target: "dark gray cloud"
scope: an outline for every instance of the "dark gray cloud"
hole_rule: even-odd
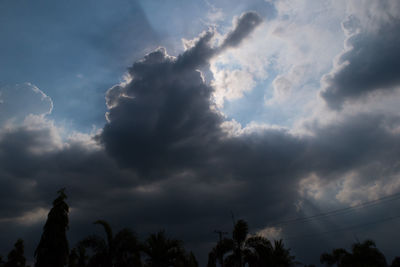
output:
[[[207,63],[210,58],[227,47],[238,45],[260,22],[259,16],[252,12],[241,15],[236,26],[226,39],[220,48],[211,48],[210,41],[215,33],[209,31],[202,34],[195,45],[176,58],[168,56],[165,49],[161,48],[145,56],[143,60],[136,62],[129,70],[129,75],[134,79],[124,86],[117,85],[109,90],[106,97],[110,109],[107,115],[108,121],[100,137],[101,142],[105,145],[106,150],[124,166],[133,168],[143,174],[148,174],[152,172],[184,170],[188,168],[204,166],[204,159],[212,160],[214,152],[220,145],[220,139],[224,136],[219,126],[223,119],[211,106],[211,95],[213,88],[206,84],[201,74],[197,69]],[[158,179],[163,178],[158,174],[154,174]]]
[[[115,156],[109,157],[105,151],[78,140],[69,141],[68,145],[60,147],[50,125],[40,128],[20,127],[2,134],[0,141],[1,218],[18,218],[39,207],[48,208],[57,189],[64,186],[68,188],[69,202],[72,208],[70,238],[72,244],[83,236],[96,230],[91,223],[94,219],[105,218],[116,228],[131,226],[143,236],[160,228],[166,228],[169,233],[186,241],[203,261],[214,238],[212,231],[217,228],[229,230],[231,226],[229,211],[233,211],[237,217],[245,218],[251,223],[252,231],[265,227],[268,223],[296,215],[294,203],[299,199],[298,182],[312,171],[328,182],[342,177],[349,171],[361,173],[358,185],[375,184],[377,180],[390,183],[386,175],[398,174],[399,136],[391,131],[400,125],[399,119],[383,116],[365,116],[349,117],[341,122],[327,126],[311,126],[315,136],[298,138],[282,130],[264,130],[241,136],[214,140],[212,152],[208,148],[196,146],[205,157],[201,163],[199,155],[196,164],[192,164],[192,160],[169,160],[170,168],[159,162],[156,154],[147,159],[155,170],[143,170],[133,162],[126,162],[130,168],[120,168],[114,160]],[[297,236],[302,226],[295,226],[284,231],[288,236]],[[20,225],[20,229],[37,229],[43,222],[39,221],[32,224]],[[15,221],[6,220],[0,224],[5,227],[19,229]],[[22,237],[29,238],[30,247],[35,247],[34,236],[23,232]],[[18,236],[6,234],[10,244]],[[289,243],[296,250],[301,240]],[[187,146],[187,157],[192,158],[191,146]],[[320,247],[313,247],[312,254],[318,255]],[[158,176],[151,181],[147,180],[149,174]],[[174,158],[176,151],[170,150],[168,156]],[[47,148],[43,152],[39,150],[44,144]],[[313,213],[321,212],[317,206]],[[186,142],[196,143],[195,138]],[[316,230],[307,229],[308,233]]]
[[[252,221],[255,227],[263,227],[269,222],[295,213],[295,202],[299,199],[298,188],[299,181],[314,172],[325,184],[341,179],[350,172],[363,173],[368,169],[371,175],[357,180],[358,185],[365,185],[382,178],[383,171],[397,173],[398,155],[399,135],[391,132],[399,123],[398,118],[384,115],[364,114],[345,117],[337,122],[322,126],[315,123],[308,130],[313,133],[312,137],[298,137],[284,130],[264,129],[230,138],[220,127],[225,120],[213,107],[211,96],[213,89],[202,78],[197,69],[216,53],[209,43],[213,32],[205,32],[192,48],[176,58],[169,57],[165,50],[161,49],[149,54],[142,60],[135,63],[128,71],[133,79],[130,83],[113,87],[108,93],[109,110],[108,117],[109,121],[99,138],[106,150],[121,166],[136,173],[145,190],[154,195],[145,201],[150,206],[143,210],[141,205],[134,208],[143,218],[174,228],[188,229],[187,238],[197,240],[202,238],[189,233],[190,229],[205,221],[210,225],[227,225],[218,219],[218,213],[232,210]],[[236,36],[234,29],[225,40],[230,40],[230,36]],[[147,213],[154,206],[157,213]],[[187,226],[180,225],[184,220]]]
[[[202,79],[201,73],[193,69],[189,70],[183,69],[161,49],[146,56],[144,60],[136,63],[130,68],[130,74],[134,77],[133,81],[124,88],[124,92],[118,99],[118,104],[109,110],[108,115],[109,122],[104,128],[101,139],[109,153],[117,158],[122,164],[144,172],[165,170],[174,168],[180,161],[190,165],[207,158],[207,148],[212,148],[212,142],[218,140],[220,134],[219,124],[223,119],[210,109],[210,100],[212,88],[206,85]],[[186,157],[189,152],[192,157]]]
[[[230,32],[229,32],[224,41],[222,45],[222,48],[229,47],[233,47],[239,45],[243,39],[245,39],[250,32],[259,24],[260,24],[262,20],[260,16],[255,12],[246,12],[239,17],[235,23],[236,24],[234,29]]]
[[[343,28],[350,35],[346,41],[346,46],[350,48],[339,57],[337,69],[325,77],[328,86],[321,93],[321,95],[331,109],[340,109],[346,101],[352,101],[367,96],[372,92],[394,90],[400,83],[400,52],[398,48],[400,45],[400,36],[395,33],[400,31],[400,20],[395,18],[382,24],[374,25],[377,29],[366,29],[360,26],[360,21],[353,15],[343,22]]]
[[[79,230],[80,234],[71,234],[80,238],[91,228],[91,221],[100,217],[112,219],[118,225],[134,225],[145,232],[155,231],[161,227],[171,228],[175,233],[185,224],[187,229],[194,224],[200,227],[198,220],[209,221],[222,209],[218,205],[212,210],[204,209],[204,202],[210,207],[216,196],[232,199],[226,189],[239,190],[235,180],[222,182],[215,180],[215,175],[207,176],[215,171],[208,169],[207,165],[214,165],[217,172],[222,172],[213,158],[214,142],[219,143],[223,136],[219,126],[224,119],[210,107],[212,88],[205,83],[200,72],[195,69],[207,63],[208,59],[217,52],[208,45],[214,32],[205,32],[193,48],[176,58],[169,57],[163,48],[149,54],[142,60],[135,63],[128,71],[135,78],[127,85],[113,87],[107,94],[107,105],[111,108],[107,117],[110,121],[103,130],[101,140],[106,146],[106,150],[90,147],[84,142],[71,141],[66,143],[62,142],[56,127],[37,116],[39,122],[16,127],[2,131],[0,143],[2,195],[1,224],[6,225],[20,221],[25,215],[39,207],[47,208],[57,188],[66,186],[70,194],[70,203],[75,212],[71,214],[71,221],[87,225]],[[126,216],[121,222],[121,214],[128,210],[134,210],[135,216]],[[164,184],[150,184],[149,177],[156,181],[161,179]],[[230,205],[227,199],[221,202],[224,211]],[[191,213],[194,220],[191,224],[186,220]],[[122,169],[115,163],[114,159],[121,165],[128,168]],[[199,178],[200,172],[205,179],[204,183]],[[37,227],[40,221],[28,227]],[[210,183],[215,183],[211,192]],[[125,117],[129,113],[137,115]]]
[[[399,153],[399,149],[398,145],[399,137],[398,133],[392,130],[399,126],[400,121],[398,116],[390,116],[382,114],[371,114],[366,113],[348,116],[338,122],[334,122],[324,126],[313,125],[312,130],[316,137],[307,140],[307,148],[304,152],[303,156],[308,162],[308,168],[326,179],[331,179],[334,177],[342,177],[347,172],[352,170],[356,171],[372,163],[386,166],[390,169],[397,171],[396,165],[398,161]],[[381,176],[376,174],[375,178]]]

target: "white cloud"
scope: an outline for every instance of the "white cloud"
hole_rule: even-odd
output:
[[[353,0],[345,2],[346,9],[346,13],[350,15],[354,14],[361,21],[360,26],[361,24],[364,30],[375,31],[379,29],[379,25],[385,24],[395,19],[400,19],[400,12],[399,14],[400,7],[400,2],[396,0],[387,0],[383,1],[375,0]]]
[[[7,86],[0,88],[0,127],[10,123],[17,124],[23,122],[26,117],[30,115],[43,116],[50,114],[53,108],[53,103],[52,99],[36,86],[30,83],[25,83],[21,84],[17,84],[13,86]]]
[[[273,84],[273,88],[274,92],[272,98],[267,100],[266,104],[276,103],[280,103],[285,100],[290,96],[292,89],[293,84],[291,80],[287,79],[290,77],[281,76],[279,75],[274,79]]]
[[[400,174],[398,173],[392,174],[385,177],[381,177],[377,175],[372,179],[369,177],[364,176],[364,174],[356,171],[352,171],[347,174],[342,180],[341,186],[336,194],[336,198],[339,202],[351,205],[352,206],[358,205],[364,202],[376,200],[382,197],[397,193],[400,191]]]
[[[359,168],[354,168],[343,174],[325,179],[323,179],[314,173],[300,180],[298,187],[298,191],[301,198],[298,203],[298,209],[303,209],[303,199],[311,200],[318,205],[326,205],[330,203],[334,205],[343,204],[354,206],[370,201],[376,200],[380,198],[400,192],[400,173],[392,170],[391,167],[387,168],[380,164],[373,162]]]
[[[221,8],[214,7],[216,6],[210,3],[210,2],[206,0],[205,2],[209,8],[209,9],[206,15],[207,21],[208,22],[212,24],[221,21],[225,18],[225,15]]]
[[[311,175],[299,181],[299,192],[300,196],[307,198],[312,198],[316,200],[318,200],[322,198],[324,193],[324,183],[316,174],[312,173]]]
[[[266,227],[256,232],[257,235],[264,237],[271,241],[274,240],[279,240],[281,237],[282,232],[282,228],[280,227]]]
[[[228,100],[232,100],[237,99],[243,97],[245,93],[250,91],[255,85],[255,82],[252,75],[248,72],[241,70],[223,70],[219,71],[215,71],[214,78],[211,84],[216,89],[216,93],[214,95],[215,100],[218,107],[222,107],[225,99]]]
[[[26,226],[32,225],[38,223],[44,222],[45,221],[47,217],[48,212],[47,208],[39,207],[32,210],[28,211],[17,217],[3,218],[0,219],[0,223],[12,222]]]
[[[214,76],[216,88],[215,98],[219,106],[223,106],[223,102],[247,96],[242,92],[249,92],[255,89],[265,91],[265,102],[269,107],[265,110],[267,118],[272,109],[285,115],[289,121],[291,116],[305,116],[310,114],[310,108],[318,101],[317,94],[320,87],[319,80],[331,67],[333,58],[343,49],[343,43],[345,36],[341,28],[341,20],[346,17],[344,4],[339,5],[330,1],[317,1],[302,0],[300,1],[274,1],[278,14],[276,18],[264,21],[254,32],[251,37],[239,47],[226,51],[211,61],[211,70]],[[246,75],[237,76],[235,92],[240,92],[236,94],[223,87],[226,83],[227,73],[232,73],[237,70]]]

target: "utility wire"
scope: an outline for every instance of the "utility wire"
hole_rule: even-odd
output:
[[[397,216],[389,217],[379,220],[361,224],[355,225],[348,227],[341,228],[323,232],[317,234],[313,234],[294,236],[282,239],[286,240],[301,239],[314,237],[317,236],[328,234],[340,232],[347,231],[359,228],[377,224],[389,221],[395,220],[400,218],[400,215]]]
[[[362,208],[366,208],[375,206],[379,205],[383,203],[399,200],[400,198],[400,192],[391,195],[380,198],[375,200],[364,202],[354,206],[332,210],[327,212],[317,214],[310,216],[304,217],[300,217],[287,220],[273,223],[269,224],[270,227],[275,226],[282,226],[295,223],[301,223],[308,222],[313,220],[327,217],[332,216],[345,214],[350,213]]]

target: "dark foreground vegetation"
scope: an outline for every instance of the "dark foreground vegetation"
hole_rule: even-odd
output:
[[[184,267],[198,267],[198,263],[193,253],[185,250],[182,241],[175,239],[168,238],[164,231],[160,231],[154,234],[150,234],[145,241],[139,241],[134,232],[126,228],[113,235],[112,227],[105,221],[99,220],[93,223],[100,226],[105,230],[105,238],[95,235],[88,236],[82,240],[70,250],[66,234],[69,223],[68,215],[69,207],[65,201],[67,197],[64,189],[58,191],[58,196],[53,202],[53,206],[48,215],[40,241],[34,253],[35,262],[33,267]],[[271,242],[264,237],[256,235],[249,236],[247,223],[243,220],[236,221],[230,238],[221,238],[209,253],[207,267],[283,267],[296,266],[313,267],[309,265],[295,261],[295,257],[290,254],[290,249],[285,248],[282,240]],[[335,249],[330,253],[323,253],[320,258],[320,263],[327,266],[350,267],[400,267],[400,257],[396,257],[390,265],[386,261],[385,257],[376,247],[372,240],[367,240],[353,244],[351,252],[341,248]],[[28,267],[24,254],[24,244],[22,239],[18,239],[5,260],[0,257],[0,267]]]

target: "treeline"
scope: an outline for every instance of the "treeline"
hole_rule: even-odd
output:
[[[139,241],[135,233],[129,229],[125,228],[114,234],[111,227],[106,221],[98,220],[94,224],[101,226],[105,232],[105,238],[95,235],[88,236],[79,242],[70,250],[66,234],[68,229],[69,221],[68,217],[69,207],[65,201],[67,197],[64,189],[58,191],[58,196],[53,202],[53,206],[48,215],[40,241],[34,253],[34,267],[198,267],[198,263],[193,253],[185,250],[182,241],[175,239],[168,238],[164,231],[160,231],[154,234],[150,234],[143,242]],[[271,242],[263,236],[248,234],[248,225],[244,220],[240,220],[235,223],[231,238],[221,238],[209,253],[207,267],[285,267],[296,266],[313,267],[296,261],[294,256],[290,254],[290,249],[285,248],[282,240]],[[320,262],[327,266],[350,267],[400,267],[400,257],[396,257],[389,266],[385,257],[376,247],[375,243],[371,240],[353,244],[351,252],[341,248],[335,249],[330,253],[323,253],[320,258]],[[22,239],[18,239],[5,260],[0,257],[0,267],[28,267],[24,253],[24,244]]]

